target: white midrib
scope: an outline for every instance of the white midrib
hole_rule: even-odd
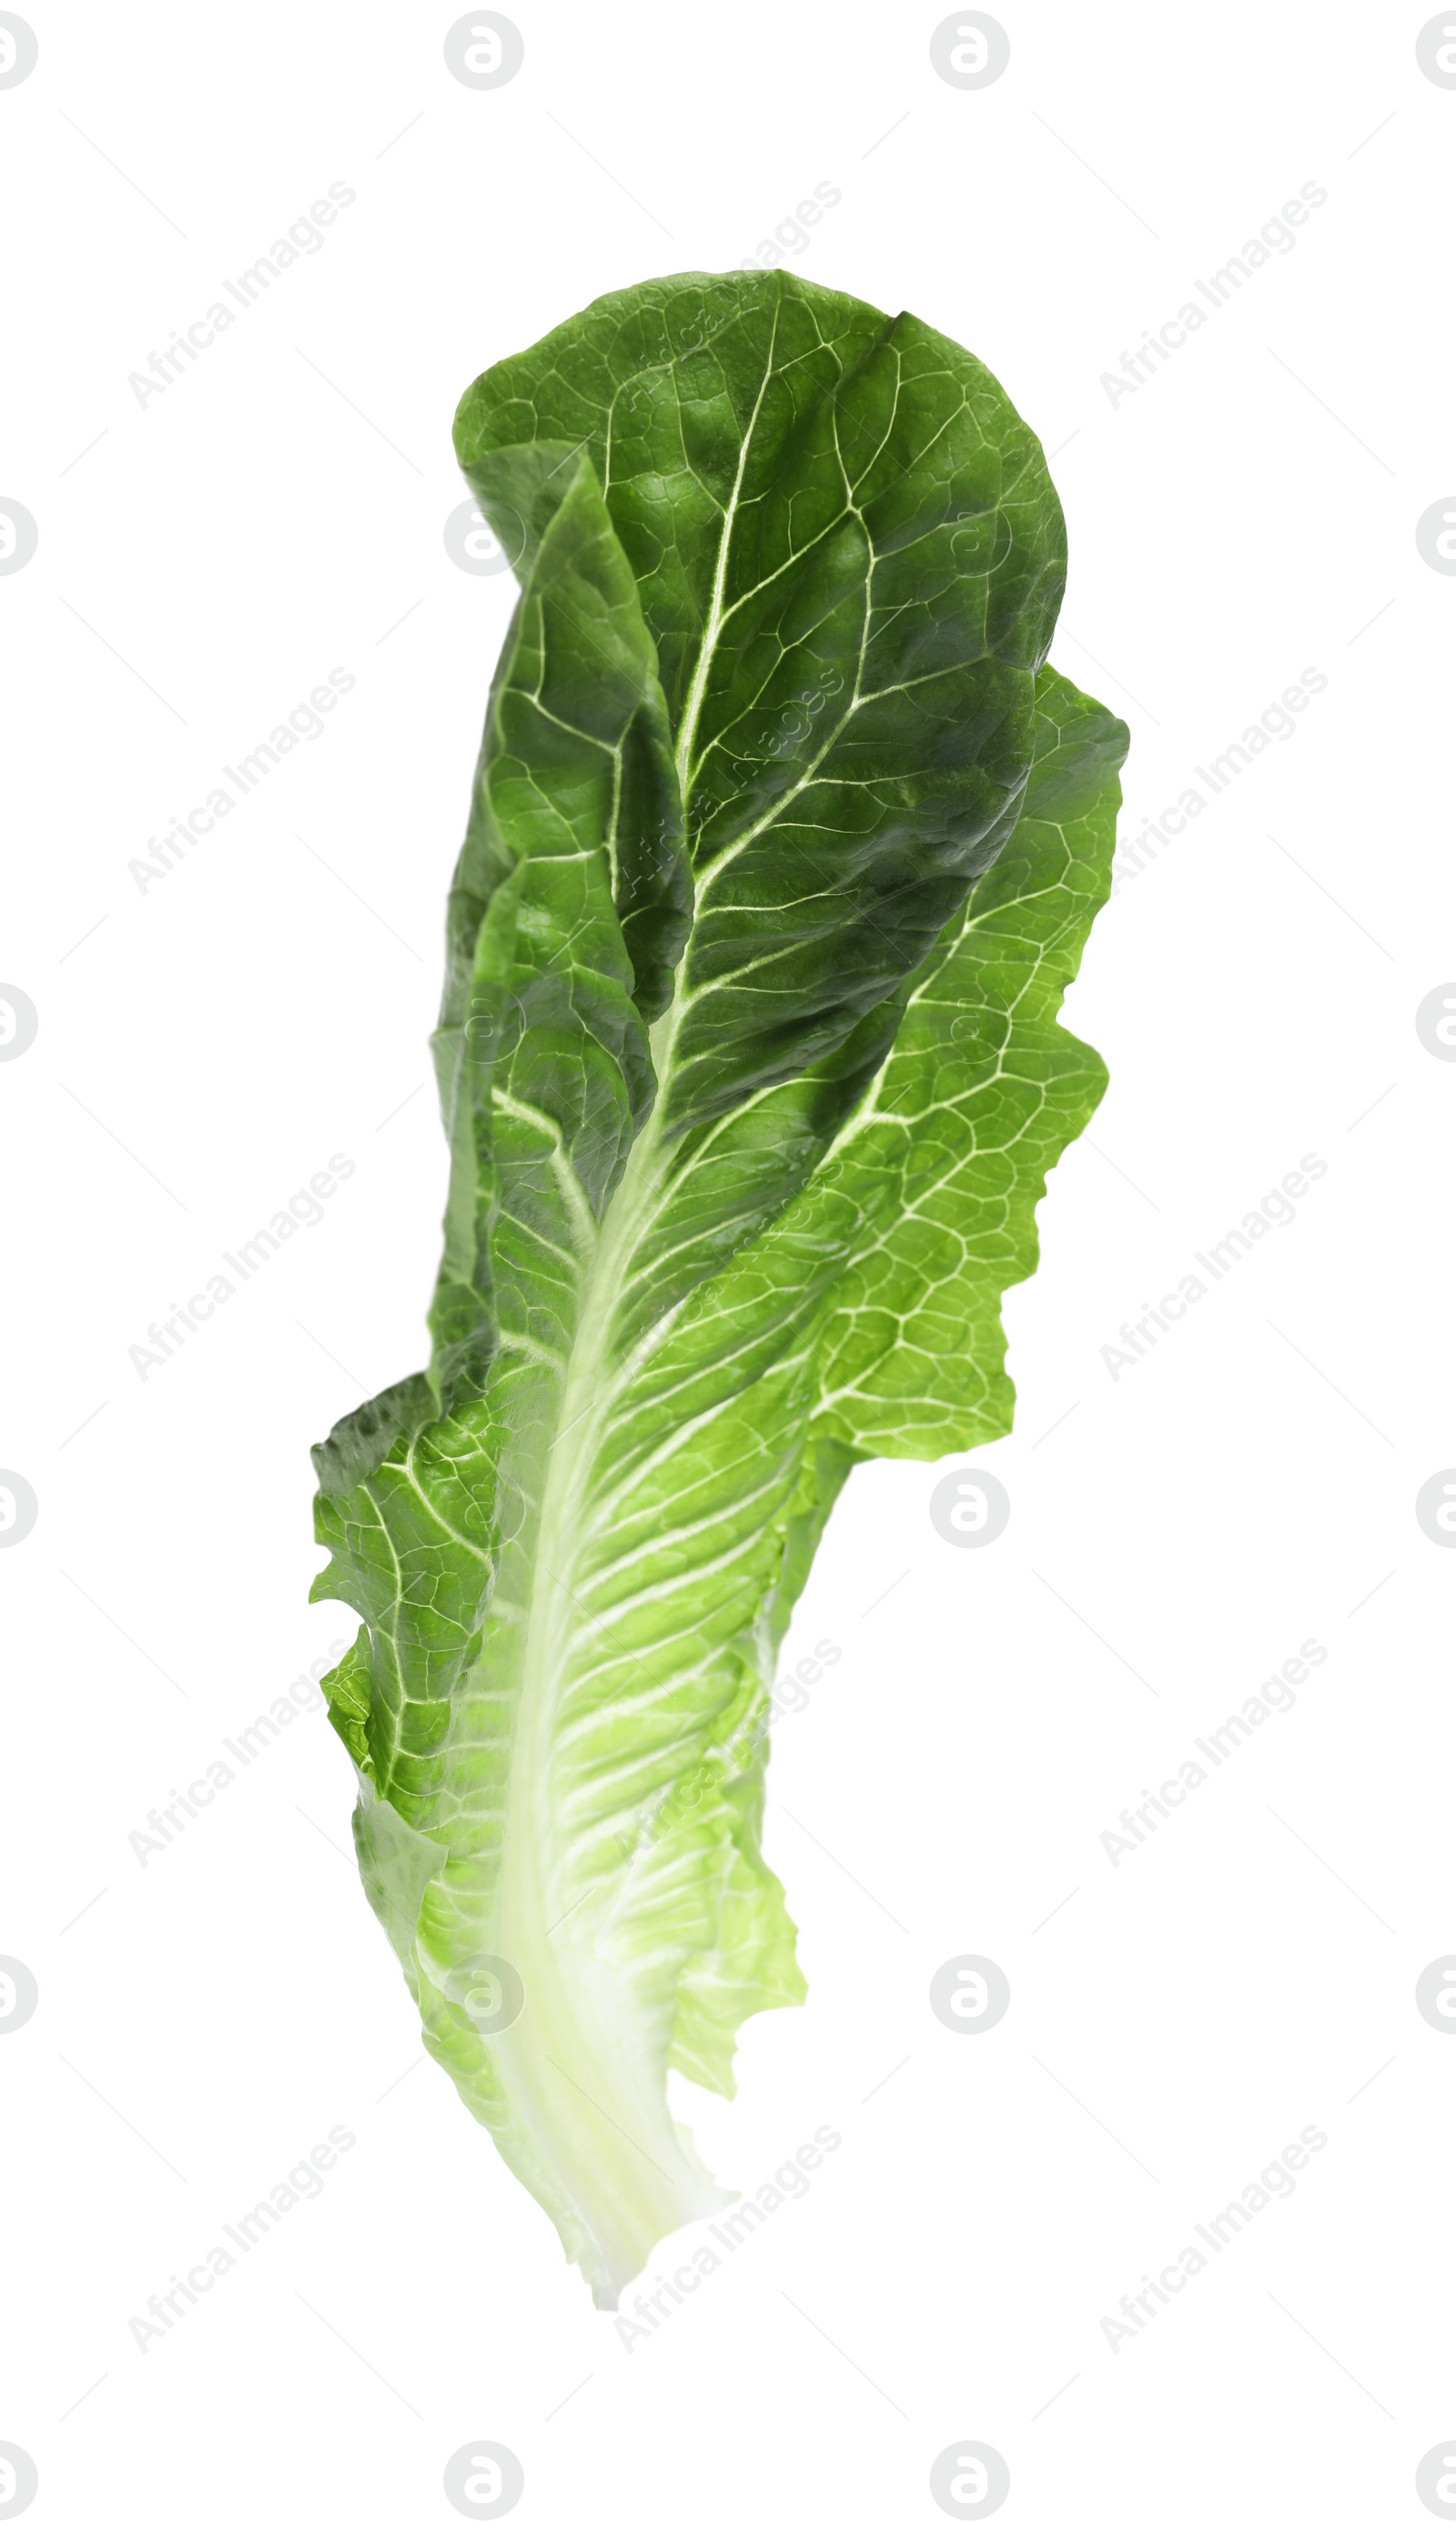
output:
[[[685,706],[675,753],[676,770],[685,817],[691,786],[692,748],[706,693],[708,679],[725,619],[725,597],[732,534],[739,505],[748,456],[761,407],[773,373],[778,318],[776,311],[763,377],[742,440],[732,487],[724,514],[707,620]]]
[[[583,1619],[573,1575],[592,1477],[615,1387],[612,1331],[633,1257],[663,1199],[670,1159],[658,1124],[681,1008],[676,997],[652,1033],[659,1083],[658,1101],[602,1218],[586,1274],[555,1433],[547,1456],[532,1568],[530,1607],[510,1758],[498,1900],[498,1946],[526,1983],[527,2011],[496,2051],[536,2148],[593,2239],[594,2251],[618,2283],[636,2272],[661,2235],[722,2204],[684,2156],[656,2072],[637,2061],[621,2015],[569,1974],[571,1932],[558,1952],[553,1929],[571,1905],[552,1896],[560,1842],[552,1786],[559,1701],[568,1667],[568,1640]]]
[[[572,1596],[572,1574],[585,1499],[613,1384],[612,1327],[632,1257],[654,1216],[664,1191],[668,1159],[659,1131],[660,1102],[630,1152],[624,1172],[605,1210],[584,1280],[554,1438],[547,1455],[534,1561],[536,1575],[523,1665],[517,1744],[536,1743],[535,1756],[549,1757],[565,1637],[579,1609]],[[521,1771],[512,1766],[512,1796]]]
[[[660,1129],[673,1052],[687,1001],[683,988],[683,959],[675,973],[671,1003],[651,1030],[651,1049],[657,1086],[654,1109],[603,1215],[584,1285],[553,1444],[549,1451],[538,1529],[537,1578],[523,1669],[516,1745],[534,1744],[533,1756],[548,1758],[563,1625],[571,1605],[569,1581],[574,1538],[572,1529],[598,1443],[608,1379],[611,1326],[630,1258],[661,1198],[666,1164]],[[743,438],[729,497],[725,506],[707,619],[684,709],[674,758],[684,816],[690,792],[692,747],[723,624],[730,548],[753,433],[773,370],[777,316],[763,375]],[[512,1765],[512,1800],[523,1771]],[[507,1856],[511,1846],[508,1806]]]
[[[614,2253],[603,2230],[610,2212],[617,2238],[643,2232],[643,2260],[653,2241],[692,2213],[703,2212],[701,2177],[684,2157],[660,2086],[623,2051],[620,2025],[604,2030],[581,1983],[567,1981],[548,1912],[555,1834],[551,1791],[557,1709],[567,1664],[568,1639],[582,1613],[572,1587],[575,1557],[585,1523],[588,1491],[612,1394],[612,1328],[633,1257],[663,1201],[671,1153],[661,1127],[677,1036],[688,1004],[679,961],[671,1003],[650,1031],[657,1090],[654,1108],[603,1215],[584,1281],[554,1438],[547,1456],[534,1556],[531,1601],[510,1760],[499,1889],[498,1941],[527,1986],[528,2012],[498,2051],[541,2125],[537,2143],[611,2266]],[[673,756],[685,814],[690,795],[693,745],[724,623],[730,548],[753,433],[773,369],[772,342],[723,519],[707,618]],[[547,2059],[577,2086],[574,2102],[551,2079]]]

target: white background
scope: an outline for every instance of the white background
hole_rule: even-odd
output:
[[[39,1010],[34,1046],[0,1072],[11,1204],[3,1462],[34,1486],[39,1521],[0,1561],[11,1651],[1,1948],[34,1973],[39,2009],[0,2041],[7,2122],[1,2434],[36,2460],[35,2525],[450,2525],[444,2460],[484,2437],[521,2457],[524,2524],[934,2526],[931,2460],[970,2437],[1008,2459],[1008,2528],[1423,2524],[1416,2464],[1456,2427],[1450,2308],[1453,2040],[1416,2014],[1415,1979],[1454,1937],[1448,1605],[1456,1562],[1416,1526],[1416,1489],[1456,1457],[1448,1343],[1452,1070],[1417,1040],[1416,1005],[1456,971],[1447,774],[1453,581],[1421,560],[1415,521],[1452,488],[1448,207],[1456,99],[1417,68],[1422,9],[1009,5],[1010,69],[967,94],[931,69],[935,9],[519,7],[525,68],[493,93],[455,83],[441,56],[451,9],[35,9],[38,67],[0,98],[9,379],[0,488],[38,521],[35,559],[0,583],[12,882],[1,971]],[[747,2027],[738,2101],[689,2103],[711,2168],[752,2190],[822,2124],[844,2142],[793,2203],[630,2353],[420,2043],[412,2006],[348,1857],[351,1766],[313,1712],[144,1865],[128,1839],[354,1620],[313,1608],[309,1446],[352,1403],[422,1363],[445,1160],[426,1071],[443,913],[489,675],[513,592],[449,560],[452,408],[472,377],[605,292],[660,271],[739,265],[820,181],[843,192],[793,268],[937,324],[982,356],[1054,454],[1073,557],[1058,663],[1129,718],[1128,836],[1310,667],[1326,690],[1099,918],[1067,1016],[1111,1065],[1106,1103],[1051,1182],[1039,1274],[1009,1301],[1017,1433],[975,1458],[1011,1491],[1009,1530],[975,1555],[934,1534],[923,1467],[861,1469],[836,1512],[787,1651],[833,1637],[843,1659],[775,1739],[767,1842],[800,1929],[809,2004]],[[336,2124],[357,2138],[323,2189],[145,2352],[127,2325]],[[141,1380],[127,1351],[337,1151],[356,1174],[184,1350]],[[1116,1867],[1101,1837],[1310,1636],[1329,1658],[1235,1758]],[[127,866],[337,666],[355,688],[207,842],[143,893]],[[358,199],[248,315],[144,408],[127,380],[335,182]],[[1114,1381],[1100,1350],[1310,1152],[1326,1175],[1157,1348]],[[1098,381],[1309,181],[1329,201],[1156,376],[1115,406]],[[1308,2125],[1328,2137],[1297,2187],[1115,2350],[1100,2326]],[[966,2037],[933,2019],[927,1984],[960,1945],[1003,1965],[1013,2007],[996,2032]]]

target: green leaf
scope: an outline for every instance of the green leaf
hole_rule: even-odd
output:
[[[1063,579],[1062,518],[1037,444],[979,363],[923,325],[777,274],[679,277],[613,296],[476,383],[456,418],[461,463],[521,573],[521,597],[495,677],[450,913],[437,1062],[452,1165],[431,1368],[346,1419],[319,1451],[318,1535],[333,1554],[314,1592],[349,1601],[365,1626],[324,1688],[360,1776],[360,1866],[439,2058],[608,2306],[666,2232],[726,2203],[667,2106],[669,2067],[727,2093],[743,2017],[802,1997],[790,1919],[760,1846],[773,1661],[833,1501],[867,1452],[930,1456],[1007,1429],[999,1294],[1035,1263],[1034,1208],[1053,1160],[1101,1095],[1102,1068],[1055,1020],[1108,876],[1123,729],[1043,665]]]
[[[1035,1210],[1054,1161],[1090,1119],[1107,1084],[1101,1058],[1056,1024],[1096,912],[1107,898],[1127,728],[1049,668],[1038,678],[1035,760],[1018,827],[913,989],[890,1058],[818,1179],[857,1205],[861,1227],[822,1340],[814,1433],[867,1454],[930,1458],[1004,1435],[1012,1427],[1013,1391],[1005,1373],[1000,1297],[1037,1265]]]

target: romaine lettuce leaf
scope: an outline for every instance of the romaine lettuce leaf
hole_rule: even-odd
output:
[[[314,1595],[347,1600],[365,1623],[323,1687],[358,1771],[361,1872],[419,2006],[427,2041],[609,2307],[666,2232],[727,2204],[667,2105],[668,2068],[730,2094],[735,2034],[746,2015],[803,1996],[782,1887],[761,1856],[767,1707],[776,1652],[838,1491],[863,1455],[938,1456],[1009,1430],[1000,1295],[1032,1269],[1045,1174],[1101,1097],[1104,1069],[1055,1017],[1108,882],[1125,729],[1044,664],[1064,581],[1064,524],[1038,444],[980,363],[926,326],[778,273],[680,276],[614,295],[476,382],[455,420],[464,472],[518,567],[522,592],[493,685],[465,840],[449,900],[445,987],[436,1051],[451,1168],[430,1367],[345,1419],[318,1450],[318,1537],[332,1553]]]

